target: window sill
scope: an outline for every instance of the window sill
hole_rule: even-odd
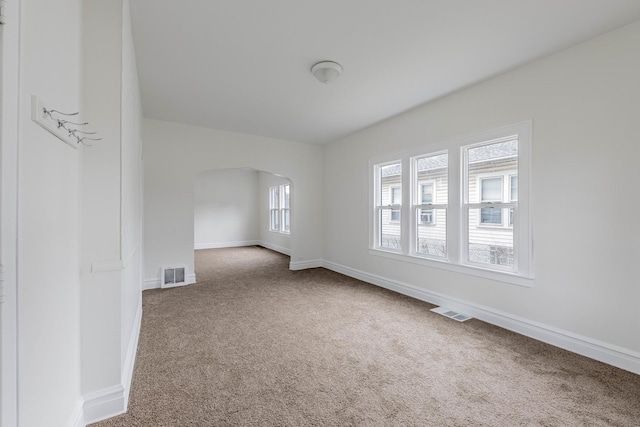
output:
[[[444,260],[429,259],[415,256],[410,256],[401,253],[370,248],[368,252],[372,255],[379,256],[404,262],[455,272],[481,278],[493,280],[516,285],[526,287],[533,287],[534,283],[533,277],[524,276],[513,273],[497,271],[469,265],[465,265],[453,264]]]

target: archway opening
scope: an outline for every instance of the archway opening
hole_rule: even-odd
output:
[[[201,172],[196,175],[194,183],[194,250],[231,247],[260,245],[288,255],[291,253],[291,234],[295,232],[291,225],[291,219],[294,214],[292,207],[293,191],[293,184],[290,179],[280,175],[251,168],[235,168],[233,169],[217,169]],[[277,201],[273,200],[274,187],[277,193]],[[274,224],[274,214],[277,218]]]

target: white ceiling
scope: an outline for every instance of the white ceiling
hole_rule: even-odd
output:
[[[302,142],[326,143],[448,93],[628,23],[640,18],[640,0],[244,0],[183,0],[177,1],[131,0],[134,40],[136,48],[145,117]],[[320,84],[310,73],[311,66],[322,59],[340,62],[344,68],[342,76],[330,85]]]

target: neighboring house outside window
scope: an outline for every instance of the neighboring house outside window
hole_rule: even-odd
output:
[[[427,263],[432,259],[456,266],[481,268],[485,271],[502,272],[529,279],[531,272],[530,189],[530,146],[531,124],[528,122],[435,146],[440,149],[413,156],[409,154],[399,160],[373,164],[375,200],[371,248],[376,250],[396,252],[400,255],[422,259]],[[405,185],[405,196],[410,197],[410,211],[404,212],[401,199]],[[469,270],[485,277],[489,275],[477,270]],[[504,279],[517,283],[529,283],[513,279]],[[453,189],[448,184],[452,181],[458,183]],[[448,219],[454,221],[448,227]]]
[[[434,191],[435,183],[433,182],[419,182],[420,196],[420,205],[430,205],[435,204],[435,189]],[[435,225],[434,209],[420,209],[420,223],[427,225]]]
[[[480,202],[485,203],[506,203],[517,202],[517,171],[510,171],[504,175],[479,177]],[[490,208],[481,208],[479,223],[477,225],[484,226],[513,226],[513,209]],[[508,222],[503,221],[508,217]]]
[[[485,203],[498,203],[503,201],[503,177],[489,177],[487,178],[480,178],[480,202]],[[481,208],[479,225],[502,225],[502,209],[495,209],[491,207],[487,208]]]

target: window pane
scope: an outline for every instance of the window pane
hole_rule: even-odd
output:
[[[279,229],[279,216],[278,209],[272,209],[270,213],[271,213],[270,220],[270,229],[276,231]]]
[[[498,182],[493,179],[502,181],[502,176],[507,173],[516,177],[515,172],[517,168],[518,144],[516,139],[472,147],[466,150],[466,163],[465,167],[467,172],[468,178],[466,192],[468,203],[478,203],[482,201],[481,196],[486,201],[502,202],[505,197],[502,192],[502,183],[498,189]],[[495,175],[492,177],[487,177],[487,175]]]
[[[432,203],[447,204],[448,196],[448,154],[445,153],[428,156],[420,157],[415,160],[416,164],[417,177],[414,177],[420,185],[417,187],[419,191],[416,204]]]
[[[402,193],[401,186],[402,177],[401,176],[402,170],[401,163],[392,164],[380,167],[379,172],[379,177],[380,181],[378,184],[380,206],[388,206],[392,204],[401,204],[401,197]]]
[[[273,209],[277,209],[279,206],[279,204],[278,187],[271,187],[270,190],[270,208]]]
[[[516,176],[511,176],[510,179],[510,201],[517,201],[518,199],[518,177]]]
[[[290,210],[288,209],[283,209],[282,212],[282,231],[285,232],[289,232],[290,230]]]
[[[501,266],[509,268],[513,267],[514,256],[513,255],[513,228],[498,228],[478,227],[478,217],[484,209],[469,209],[468,256],[470,262],[495,266]],[[489,209],[497,212],[502,216],[502,209]]]
[[[446,257],[446,209],[417,209],[418,218],[416,250],[416,253],[438,257]],[[430,216],[431,222],[421,221],[426,218],[425,215]]]
[[[286,209],[290,208],[290,186],[288,185],[284,185],[283,188],[283,208],[287,208]]]
[[[392,215],[394,211],[390,209],[381,209],[380,216],[380,226],[379,247],[399,251],[401,250],[400,238],[401,232],[401,224],[400,211],[398,210],[398,220],[392,220]]]

